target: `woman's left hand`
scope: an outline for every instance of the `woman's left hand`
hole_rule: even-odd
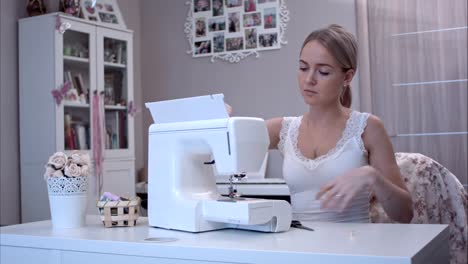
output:
[[[320,190],[316,195],[316,199],[321,199],[321,206],[323,209],[327,209],[343,211],[360,192],[372,185],[376,177],[375,169],[370,166],[364,166],[359,168],[353,169],[347,172],[322,186]]]
[[[230,104],[224,103],[226,110],[227,113],[229,117],[232,115],[233,110],[232,106],[228,105]]]

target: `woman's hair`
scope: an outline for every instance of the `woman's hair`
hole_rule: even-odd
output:
[[[333,24],[325,28],[319,29],[309,34],[302,45],[301,52],[306,44],[312,41],[317,41],[329,51],[338,63],[344,73],[350,69],[357,70],[357,41],[353,34],[347,31],[339,25]],[[351,105],[352,99],[351,88],[349,85],[345,87],[340,99],[342,105],[349,108]]]

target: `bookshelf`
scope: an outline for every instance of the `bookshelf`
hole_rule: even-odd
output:
[[[118,63],[105,62],[104,65],[109,68],[126,68],[126,65]]]
[[[50,218],[46,184],[42,177],[48,157],[57,151],[71,152],[77,150],[88,153],[93,159],[96,148],[96,139],[100,139],[103,159],[102,190],[128,196],[135,195],[134,117],[127,113],[127,107],[133,99],[133,31],[112,28],[59,13],[19,19],[20,115],[21,195],[22,215],[22,222],[38,221]],[[98,186],[93,178],[88,194],[89,198],[88,213],[96,213],[95,201],[98,197]],[[51,94],[53,90],[58,90],[67,83],[70,89],[62,94],[63,98],[58,105]],[[67,23],[71,26],[63,33],[55,28],[58,20],[62,23]],[[99,111],[101,118],[100,124],[93,123],[93,117]],[[99,99],[99,103],[95,105],[95,96]]]

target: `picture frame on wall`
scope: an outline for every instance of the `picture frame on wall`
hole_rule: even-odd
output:
[[[222,59],[231,62],[238,62],[242,59],[252,55],[259,57],[259,52],[266,50],[280,49],[282,45],[286,44],[285,35],[286,24],[289,19],[289,12],[286,7],[285,0],[187,0],[185,4],[189,6],[188,16],[185,25],[185,32],[191,49],[186,52],[194,57],[207,57],[211,56],[212,63],[215,58]]]
[[[111,27],[122,28],[126,28],[126,26],[122,16],[118,5],[117,0],[81,0],[80,4],[83,16],[84,19],[95,22],[104,24]]]

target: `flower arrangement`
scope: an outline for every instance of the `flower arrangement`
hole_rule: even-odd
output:
[[[51,217],[54,228],[76,228],[84,226],[86,222],[86,215],[88,196],[87,198],[88,188],[88,179],[90,175],[90,169],[91,161],[89,155],[74,151],[68,156],[62,152],[57,152],[50,156],[45,168],[44,179],[46,180],[50,207]]]
[[[62,152],[57,152],[50,156],[48,161],[45,167],[44,179],[59,177],[64,177],[68,178],[73,177],[83,177],[90,176],[91,165],[91,161],[89,155],[81,153],[79,151],[75,151],[69,156]]]

